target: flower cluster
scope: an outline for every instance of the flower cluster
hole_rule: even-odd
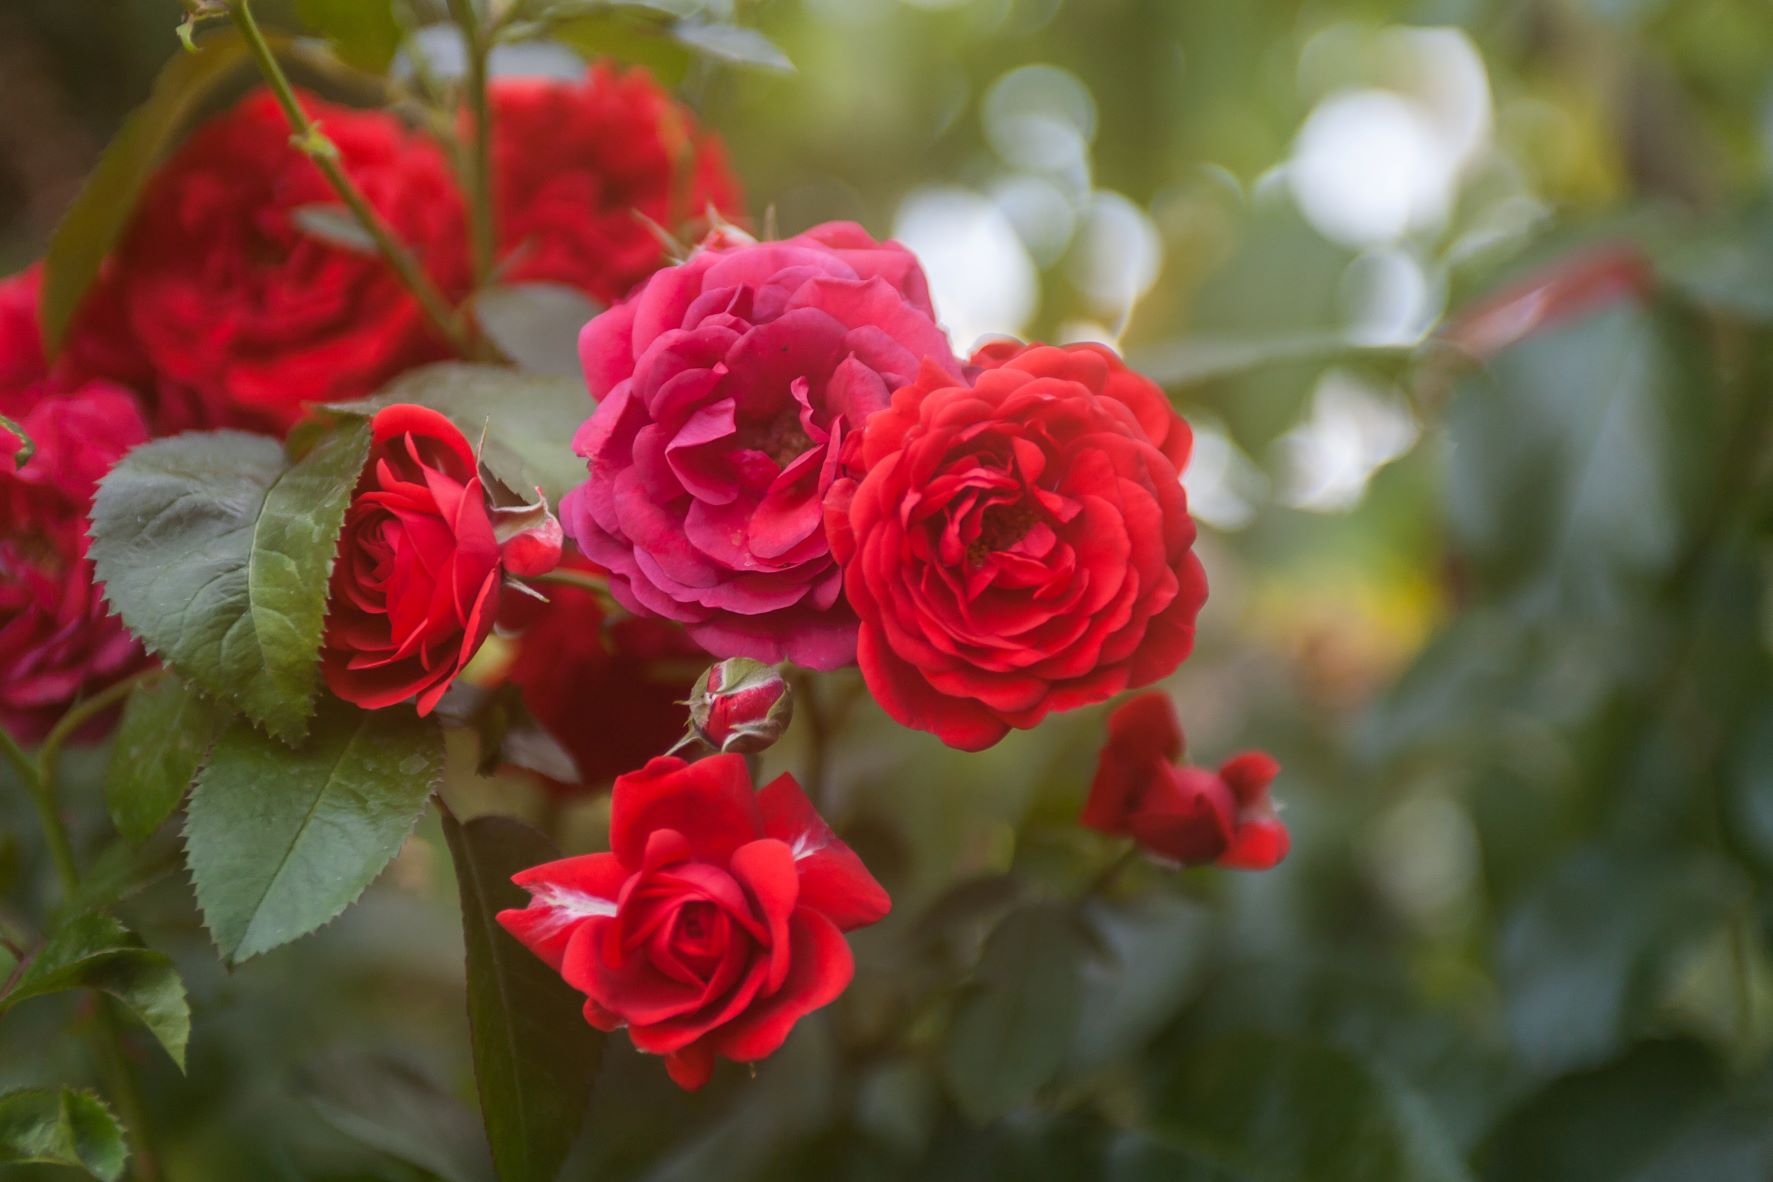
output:
[[[269,91],[257,91],[198,129],[154,176],[98,287],[86,300],[67,350],[93,371],[143,391],[156,433],[216,425],[282,433],[313,403],[359,399],[415,364],[449,357],[451,348],[389,265],[361,235],[316,164],[291,143],[284,114]],[[663,263],[665,249],[636,213],[668,225],[713,208],[736,211],[739,192],[719,145],[647,75],[599,67],[577,83],[524,78],[496,79],[492,87],[494,180],[499,199],[501,281],[566,283],[608,302]],[[298,100],[337,150],[340,166],[441,292],[459,302],[471,289],[464,200],[443,148],[384,112],[349,109],[303,94]]]
[[[25,737],[38,735],[70,702],[131,670],[142,654],[92,583],[83,522],[97,480],[125,450],[151,436],[222,426],[282,435],[315,403],[347,402],[365,397],[404,371],[453,351],[390,265],[362,235],[317,165],[291,142],[285,115],[270,91],[256,91],[198,127],[152,176],[123,235],[79,309],[60,356],[51,364],[39,330],[37,268],[0,284],[0,410],[36,448],[22,468],[10,459],[27,445],[10,430],[0,434],[0,724]],[[597,66],[576,83],[511,77],[492,83],[494,179],[498,193],[500,282],[557,282],[612,301],[665,261],[664,248],[639,215],[671,226],[713,209],[736,212],[739,191],[719,143],[645,73]],[[335,581],[325,666],[329,686],[344,698],[371,707],[413,696],[428,711],[494,625],[504,577],[551,565],[559,549],[494,536],[505,508],[488,500],[471,447],[458,430],[417,410],[377,421],[378,452],[353,508]],[[343,170],[439,291],[458,303],[471,293],[465,201],[444,149],[385,112],[349,109],[300,93],[300,107],[321,126]],[[604,781],[657,749],[650,737],[679,731],[686,678],[668,688],[632,758],[600,767]],[[700,651],[652,622],[631,622],[655,651]],[[569,648],[549,662],[557,677],[593,677]]]
[[[964,749],[981,749],[1055,711],[1087,705],[1168,675],[1189,653],[1206,585],[1180,480],[1192,435],[1159,389],[1100,347],[987,346],[963,368],[937,325],[922,270],[912,253],[849,224],[830,224],[778,243],[715,239],[684,264],[656,273],[628,300],[592,320],[580,338],[582,362],[598,407],[574,440],[590,476],[562,505],[566,532],[611,574],[611,590],[629,609],[680,621],[712,653],[828,669],[857,660],[874,695],[893,717]]]
[[[489,147],[491,208],[473,209],[444,145],[386,112],[345,109],[304,94],[255,92],[197,129],[153,176],[52,363],[42,349],[35,272],[0,287],[0,726],[27,739],[145,658],[93,585],[83,521],[106,469],[149,436],[218,428],[289,437],[269,462],[293,466],[344,419],[368,436],[366,463],[334,481],[307,548],[311,641],[291,658],[352,706],[484,725],[482,760],[518,762],[501,729],[518,701],[571,759],[578,788],[613,782],[608,850],[538,865],[515,876],[532,900],[499,920],[585,998],[585,1019],[659,1056],[685,1089],[706,1083],[718,1058],[750,1063],[774,1053],[801,1018],[838,998],[855,970],[846,934],[886,916],[889,896],[788,775],[755,791],[746,756],[771,746],[790,728],[795,703],[783,662],[822,672],[853,665],[889,717],[967,751],[1168,677],[1189,657],[1208,588],[1182,483],[1193,435],[1162,390],[1103,346],[991,343],[965,359],[951,347],[916,255],[851,223],[827,223],[778,241],[757,241],[723,219],[740,201],[720,143],[644,74],[596,67],[579,80],[496,79],[485,97],[489,124],[440,123]],[[1267,798],[1274,761],[1244,754],[1211,771],[1179,765],[1183,734],[1166,697],[1150,693],[1116,710],[1082,822],[1174,863],[1264,868],[1281,861],[1289,841]],[[496,436],[501,407],[401,390],[353,407],[414,367],[491,347],[473,323],[477,295],[491,284],[562,284],[605,306],[579,333],[587,402],[571,387],[527,449],[572,448],[586,469],[553,516],[537,483],[565,492],[555,469]],[[701,246],[670,266],[652,226],[692,223],[712,222]],[[450,366],[522,396],[538,387],[480,367]],[[321,126],[297,147],[287,129],[298,110]],[[802,698],[821,744],[828,724],[814,690]],[[115,526],[94,543],[105,565]],[[128,579],[104,566],[120,599]]]

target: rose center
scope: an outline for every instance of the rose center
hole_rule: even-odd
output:
[[[986,507],[981,516],[979,534],[968,548],[968,559],[975,566],[981,565],[990,554],[1007,550],[1023,539],[1040,519],[1038,511],[1024,500],[1011,504],[999,504]]]
[[[796,407],[792,403],[769,419],[740,422],[734,436],[738,448],[759,451],[767,456],[779,467],[784,467],[813,447],[813,441],[803,427]]]

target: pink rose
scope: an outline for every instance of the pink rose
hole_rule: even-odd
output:
[[[677,620],[711,653],[829,669],[849,663],[855,656],[857,621],[842,596],[842,577],[826,545],[821,502],[842,468],[843,443],[902,385],[914,379],[923,358],[958,381],[962,370],[935,319],[917,258],[894,242],[877,243],[856,225],[834,222],[782,242],[708,245],[683,264],[656,273],[627,300],[590,321],[580,337],[581,359],[597,409],[576,434],[575,449],[588,460],[589,479],[562,503],[563,525],[588,557],[609,570],[612,594],[631,610]]]

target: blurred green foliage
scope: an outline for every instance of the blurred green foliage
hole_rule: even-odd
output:
[[[856,937],[856,984],[767,1063],[688,1098],[615,1038],[566,1178],[900,1178],[1727,1180],[1773,1177],[1773,616],[1768,404],[1773,376],[1773,210],[1762,203],[1773,162],[1773,23],[1762,0],[761,0],[723,6],[783,49],[796,72],[741,70],[601,26],[577,25],[574,42],[662,63],[729,144],[760,226],[852,217],[924,250],[949,321],[1046,338],[1109,338],[1164,379],[1201,435],[1190,485],[1213,589],[1197,654],[1171,683],[1198,762],[1258,744],[1277,754],[1294,855],[1262,877],[1138,866],[1081,906],[1066,901],[1118,847],[1075,827],[1103,712],[1069,716],[971,757],[893,727],[841,676],[821,686],[844,729],[828,771],[840,826],[894,894],[893,918]],[[195,1017],[186,1075],[134,1035],[171,1179],[481,1178],[456,903],[448,850],[432,819],[362,904],[317,936],[226,973],[200,926],[168,832],[155,837],[122,916],[185,973]],[[177,48],[171,0],[23,0],[0,11],[0,259],[28,260],[104,139]],[[1606,302],[1468,364],[1423,339],[1449,310],[1595,241],[1630,242],[1655,263],[1649,295]],[[0,1089],[91,1074],[54,1012],[62,997],[0,1022]],[[0,791],[0,887],[31,900],[47,892],[48,866],[21,792]],[[105,844],[101,750],[64,779],[87,848]],[[539,808],[521,786],[458,785],[486,811]],[[792,732],[765,771],[802,767],[805,735]],[[598,831],[595,801],[566,818],[577,833]]]

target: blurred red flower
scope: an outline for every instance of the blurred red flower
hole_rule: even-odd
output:
[[[670,748],[685,731],[685,702],[695,678],[694,666],[707,656],[678,626],[665,620],[621,615],[611,620],[597,596],[589,590],[553,583],[546,588],[547,604],[517,601],[518,612],[501,615],[501,629],[521,620],[522,631],[515,639],[516,654],[504,677],[519,688],[525,708],[573,758],[582,786],[599,786]],[[596,567],[576,555],[561,564],[566,568],[599,574]]]
[[[694,1090],[708,1081],[716,1055],[740,1062],[760,1060],[777,1051],[798,1019],[836,999],[853,977],[853,958],[842,932],[879,921],[889,912],[890,899],[854,853],[835,836],[789,775],[755,793],[742,755],[716,755],[692,764],[663,756],[616,780],[612,805],[611,851],[568,858],[526,870],[513,879],[533,896],[527,909],[500,912],[499,921],[586,997],[585,1018],[602,1031],[627,1026],[637,1049],[666,1056],[666,1067],[679,1086]]]
[[[559,559],[560,535],[551,517],[509,536],[495,524],[499,516],[481,477],[477,458],[462,432],[443,415],[423,407],[397,403],[374,415],[371,453],[346,516],[333,575],[323,661],[327,686],[339,697],[368,709],[384,708],[417,694],[418,713],[428,715],[485,640],[496,618],[505,574],[541,574]]]
[[[1081,819],[1083,825],[1115,836],[1128,836],[1152,854],[1187,865],[1213,863],[1230,868],[1260,870],[1279,864],[1289,850],[1289,836],[1269,801],[1268,788],[1280,769],[1273,759],[1260,751],[1241,754],[1223,763],[1217,772],[1177,764],[1183,753],[1183,734],[1168,696],[1154,692],[1133,697],[1110,714],[1108,735]]]
[[[874,696],[894,719],[969,751],[991,746],[1013,728],[1034,727],[1050,712],[1091,704],[1168,675],[1188,656],[1207,587],[1176,462],[1187,457],[1190,432],[1156,388],[1101,347],[1033,347],[1011,353],[993,349],[971,387],[930,364],[869,422],[860,444],[860,479],[835,485],[825,511],[832,550],[844,567],[846,596],[861,620],[858,661]]]
[[[97,482],[125,451],[148,438],[146,426],[133,395],[105,382],[88,382],[70,390],[47,374],[36,312],[38,275],[35,269],[0,283],[0,412],[16,422],[36,449],[22,468],[15,461],[25,445],[15,434],[0,428],[0,726],[24,742],[39,739],[71,703],[137,668],[144,660],[142,649],[107,608],[87,560],[86,517]]]
[[[491,86],[496,211],[505,282],[554,282],[576,287],[604,304],[613,303],[666,262],[661,242],[638,214],[667,229],[704,215],[709,206],[735,217],[741,210],[740,191],[718,136],[699,128],[692,113],[639,68],[622,71],[599,63],[577,84],[542,78],[499,78]]]
[[[449,351],[393,270],[366,244],[341,244],[315,231],[319,221],[337,221],[350,233],[351,219],[315,164],[292,145],[286,119],[269,91],[258,91],[198,129],[151,179],[124,239],[76,323],[69,353],[148,393],[155,433],[223,425],[281,432],[301,416],[303,403],[358,399],[415,364],[444,357]],[[467,273],[463,203],[443,152],[385,113],[346,109],[303,95],[300,102],[339,150],[342,165],[392,230],[447,293],[465,292]],[[91,339],[121,335],[129,347]]]

